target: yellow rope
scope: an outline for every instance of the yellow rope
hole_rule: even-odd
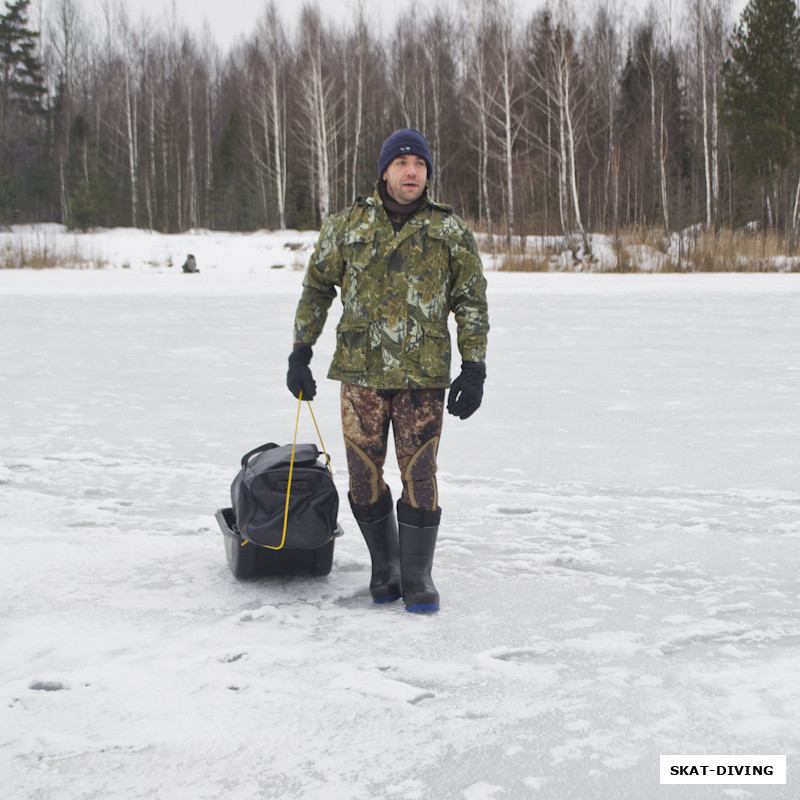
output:
[[[326,451],[319,428],[316,421],[310,401],[306,401],[314,423],[323,453],[325,456],[327,469],[333,478],[333,473],[330,464],[330,459]]]
[[[267,549],[278,550],[283,548],[285,543],[288,520],[289,503],[295,453],[296,442],[299,423],[299,419],[302,402],[302,389],[299,393],[299,398],[294,435],[292,445],[286,498],[284,519],[281,543],[277,546],[261,545]]]
[[[283,529],[281,542],[278,546],[258,545],[267,549],[278,550],[283,548],[285,543],[288,520],[289,503],[296,443],[299,421],[300,410],[302,405],[302,389],[298,397],[298,407],[290,462],[285,509]],[[333,478],[333,473],[330,464],[330,459],[325,448],[319,428],[316,421],[310,401],[306,401],[314,423],[326,461],[327,469]],[[248,540],[243,539],[241,546],[248,544]]]

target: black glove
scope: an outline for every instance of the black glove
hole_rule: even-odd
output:
[[[312,350],[310,346],[306,345],[292,352],[288,359],[289,368],[287,374],[287,386],[295,397],[299,399],[302,390],[302,399],[309,401],[313,399],[316,393],[316,383],[308,366],[312,357]]]
[[[464,361],[461,373],[451,384],[447,407],[449,413],[459,417],[463,420],[469,417],[480,407],[483,394],[483,386],[486,376],[485,363]]]

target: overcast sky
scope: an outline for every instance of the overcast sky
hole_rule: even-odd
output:
[[[133,21],[143,12],[154,18],[171,14],[173,9],[186,26],[198,33],[202,32],[206,20],[214,39],[225,50],[240,36],[248,36],[268,4],[268,0],[124,0]],[[365,0],[367,12],[384,25],[391,25],[400,9],[408,9],[412,4],[401,4],[387,0]],[[354,0],[315,0],[326,18],[345,21],[353,14]],[[306,0],[276,0],[276,5],[287,25],[295,25]]]
[[[225,50],[239,37],[249,35],[267,4],[267,0],[124,0],[133,22],[143,13],[152,18],[157,19],[172,13],[173,7],[179,21],[200,35],[206,20],[216,42]],[[399,12],[418,6],[423,9],[427,3],[421,2],[401,3],[396,0],[365,0],[367,11],[385,28],[391,27]],[[353,14],[354,0],[316,0],[326,18],[346,20]],[[295,25],[305,0],[277,0],[276,4],[287,24]],[[545,5],[545,0],[517,0],[517,6],[527,14]],[[646,0],[618,0],[620,7],[640,8]],[[593,8],[597,0],[572,0],[573,6]],[[747,0],[731,0],[734,11],[737,15],[746,4]],[[670,0],[654,0],[657,5],[669,6]],[[459,7],[457,0],[448,0],[455,8]],[[673,7],[679,5],[679,0],[671,0]]]

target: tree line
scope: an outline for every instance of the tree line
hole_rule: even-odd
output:
[[[737,21],[732,19],[728,0],[667,0],[631,14],[613,0],[599,0],[578,18],[568,0],[554,0],[526,18],[507,0],[464,1],[456,8],[433,3],[403,15],[386,34],[371,20],[362,0],[342,23],[326,20],[315,5],[305,5],[296,29],[288,30],[274,2],[266,7],[249,34],[223,53],[210,34],[199,37],[172,20],[130,20],[122,3],[105,0],[100,15],[89,16],[80,0],[52,0],[34,15],[29,0],[7,0],[0,18],[0,224],[58,221],[72,228],[130,226],[170,232],[197,227],[243,231],[264,228],[316,228],[325,217],[374,188],[380,144],[394,128],[420,128],[430,141],[435,169],[431,191],[482,230],[508,238],[529,233],[575,235],[589,247],[588,231],[617,233],[633,226],[681,230],[693,224],[714,228],[752,223],[796,237],[800,218],[800,23],[795,0],[751,0]]]

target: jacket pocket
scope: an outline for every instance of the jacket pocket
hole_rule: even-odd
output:
[[[436,320],[446,316],[448,311],[450,279],[449,254],[443,232],[437,229],[429,229],[422,238],[420,249],[412,252],[407,269],[409,285],[408,303],[419,308],[424,318]]]
[[[370,261],[373,255],[374,230],[363,231],[355,230],[348,230],[344,235],[342,241],[342,252],[346,263],[358,270],[362,270],[366,268]]]
[[[451,349],[450,336],[446,325],[431,323],[423,323],[421,327],[422,337],[419,354],[419,369],[422,376],[432,378],[444,378],[449,376],[450,369]]]
[[[429,267],[435,264],[438,269],[445,270],[448,268],[450,260],[450,253],[447,233],[441,229],[435,226],[429,226],[425,234],[424,249],[424,261]]]
[[[369,347],[369,323],[365,321],[359,321],[341,320],[337,327],[337,345],[332,364],[332,368],[341,372],[354,373],[362,373],[366,371],[367,363],[367,355]]]

